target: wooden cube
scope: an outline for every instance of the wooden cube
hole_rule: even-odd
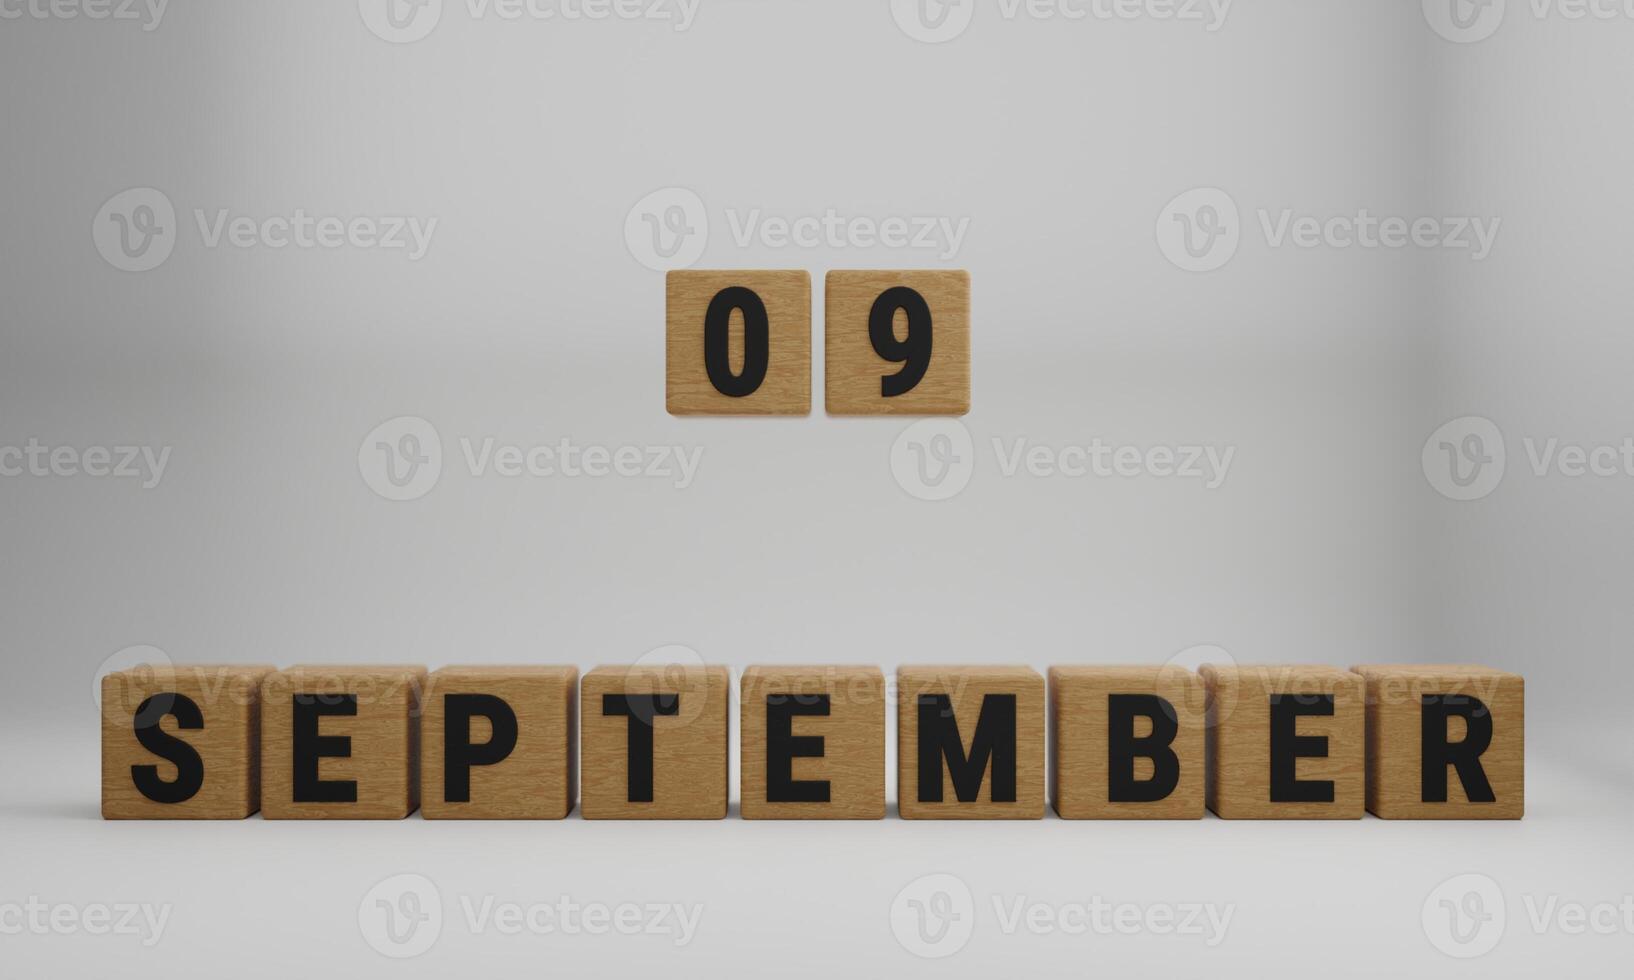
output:
[[[726,667],[669,665],[665,666],[600,667],[588,671],[581,684],[582,816],[586,819],[724,819],[728,805],[728,756],[730,677]]]
[[[746,819],[882,819],[885,814],[885,685],[883,673],[876,667],[820,667],[752,666],[743,673],[741,705],[741,816]]]
[[[106,675],[101,681],[102,743],[102,814],[105,819],[243,819],[261,808],[258,758],[260,682],[272,668],[263,666],[145,666]]]
[[[544,666],[459,666],[440,669],[428,676],[421,726],[422,766],[422,816],[428,819],[563,819],[575,804],[577,784],[577,668]]]
[[[801,270],[719,271],[675,270],[666,275],[667,361],[667,410],[674,415],[809,415],[811,408],[811,288],[809,272]]]
[[[1043,677],[1029,667],[915,666],[898,668],[898,796],[900,816],[909,819],[1041,819],[1045,803],[1045,686]]]
[[[418,806],[419,749],[421,697],[427,675],[424,666],[299,666],[267,675],[262,684],[262,748],[263,816],[267,819],[402,819]]]
[[[826,278],[825,374],[826,410],[830,415],[891,415],[962,416],[969,411],[971,398],[970,335],[970,275],[965,270],[879,270],[875,271],[830,271]]]
[[[1050,668],[1050,793],[1057,813],[1065,819],[1201,819],[1204,809],[1205,688],[1202,679],[1191,671],[1172,666],[1132,667],[1067,666]]]
[[[1364,708],[1361,676],[1343,669],[1325,666],[1203,666],[1201,672],[1208,692],[1206,797],[1209,808],[1224,819],[1354,819],[1362,817],[1364,792]]]
[[[1353,668],[1364,679],[1366,695],[1366,809],[1385,819],[1520,819],[1524,814],[1524,680],[1520,675],[1478,666],[1426,666],[1374,665]]]

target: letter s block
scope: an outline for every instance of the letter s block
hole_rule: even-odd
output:
[[[1206,796],[1209,808],[1224,819],[1359,819],[1363,814],[1365,778],[1363,679],[1351,671],[1327,666],[1203,666],[1200,671],[1207,689]]]
[[[1375,665],[1354,668],[1365,680],[1367,729],[1367,810],[1384,819],[1520,819],[1524,813],[1524,679],[1518,675],[1480,666],[1429,666]]]
[[[730,677],[727,668],[698,665],[657,665],[622,667],[597,667],[586,673],[581,684],[581,815],[586,819],[725,819],[728,806],[728,756]]]
[[[102,680],[102,814],[105,819],[243,819],[260,809],[259,757],[258,753],[260,685],[270,666],[145,666],[106,675]]]
[[[811,286],[809,273],[803,270],[724,271],[678,270],[666,274],[666,404],[670,415],[724,415],[728,416],[809,415],[811,407]]]
[[[909,819],[1042,819],[1045,803],[1045,686],[1043,677],[1028,667],[899,667],[898,671],[898,795],[900,816]]]
[[[267,819],[402,819],[414,811],[419,804],[419,749],[421,697],[427,677],[424,666],[299,666],[267,675],[262,684],[262,744],[263,816]]]
[[[1049,672],[1050,708],[1051,794],[1057,813],[1064,819],[1201,819],[1204,809],[1205,688],[1201,677],[1187,669],[1169,666],[1129,667],[1055,666]]]
[[[461,666],[438,669],[428,677],[422,721],[422,816],[427,819],[563,819],[571,811],[577,795],[577,667],[540,666]]]

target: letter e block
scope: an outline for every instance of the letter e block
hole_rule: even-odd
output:
[[[1204,666],[1200,670],[1207,689],[1206,796],[1209,808],[1225,819],[1359,819],[1363,813],[1365,774],[1364,702],[1361,676],[1343,669],[1325,666]]]
[[[1431,666],[1375,665],[1354,668],[1365,681],[1367,732],[1366,809],[1384,819],[1520,819],[1524,813],[1524,679],[1518,675],[1480,666]]]
[[[1204,809],[1205,731],[1206,704],[1203,680],[1194,672],[1174,666],[1132,667],[1067,666],[1050,668],[1050,790],[1056,811],[1064,819],[1201,819]]]
[[[101,681],[102,743],[102,814],[105,819],[243,819],[261,806],[258,754],[260,685],[270,666],[143,666],[107,675]]]
[[[427,670],[416,666],[299,666],[267,675],[262,684],[262,744],[263,816],[267,819],[403,819],[418,806],[420,711]]]
[[[898,795],[900,816],[909,819],[1041,819],[1045,804],[1045,686],[1043,677],[1028,667],[899,667],[898,671]]]
[[[428,819],[563,819],[575,804],[577,784],[577,667],[528,666],[461,666],[438,669],[428,677],[422,721],[422,816]]]
[[[698,665],[599,667],[587,672],[581,684],[582,816],[586,819],[724,819],[728,806],[728,757],[730,678],[727,668]]]
[[[885,814],[885,686],[883,673],[876,667],[815,666],[811,667],[753,666],[742,674],[741,813],[745,819],[882,819]]]

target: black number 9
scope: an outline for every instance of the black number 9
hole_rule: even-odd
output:
[[[731,397],[744,397],[755,393],[765,379],[769,362],[769,327],[768,314],[762,299],[747,287],[733,286],[722,290],[713,298],[706,313],[704,337],[704,356],[708,377],[718,392]],[[741,310],[744,330],[744,357],[742,373],[734,374],[731,369],[728,344],[731,312]]]
[[[932,353],[932,315],[928,305],[918,291],[899,285],[886,291],[873,304],[869,319],[869,334],[875,352],[886,361],[904,364],[897,374],[881,377],[881,389],[883,397],[895,397],[909,392],[923,379],[930,364]],[[898,310],[905,312],[908,327],[905,339],[899,341],[895,335],[894,322]]]

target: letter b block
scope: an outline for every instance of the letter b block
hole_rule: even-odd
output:
[[[671,415],[809,415],[811,406],[811,289],[809,272],[799,270],[724,271],[678,270],[666,274],[667,409]]]
[[[885,685],[882,671],[873,667],[811,667],[757,666],[746,669],[742,681],[741,814],[746,819],[882,819],[885,814]]]
[[[525,666],[449,667],[433,672],[428,679],[422,724],[423,784],[422,816],[428,819],[563,819],[575,802],[577,761],[576,688],[579,673],[575,667]]]
[[[260,808],[258,743],[260,682],[271,668],[243,666],[146,666],[107,675],[102,679],[102,814],[105,819],[242,819]]]
[[[596,667],[586,674],[581,685],[581,734],[583,761],[581,812],[585,819],[725,819],[728,803],[729,671],[724,667],[670,666]]]
[[[1207,688],[1206,795],[1209,808],[1225,819],[1358,819],[1363,815],[1365,746],[1362,677],[1345,669],[1322,666],[1205,667],[1200,670]]]
[[[395,666],[298,667],[267,675],[262,686],[262,738],[263,816],[268,819],[402,819],[418,806],[420,707],[427,673],[423,667]]]
[[[1355,667],[1365,681],[1367,730],[1367,809],[1378,817],[1389,819],[1520,819],[1524,813],[1524,680],[1519,675],[1477,666],[1391,666]]]
[[[1200,676],[1179,667],[1073,667],[1050,668],[1051,793],[1057,813],[1064,819],[1201,819],[1204,808],[1205,690]]]
[[[898,669],[898,795],[900,816],[910,819],[1041,819],[1045,802],[1045,684],[1038,672],[1026,667],[947,667],[902,667]]]

